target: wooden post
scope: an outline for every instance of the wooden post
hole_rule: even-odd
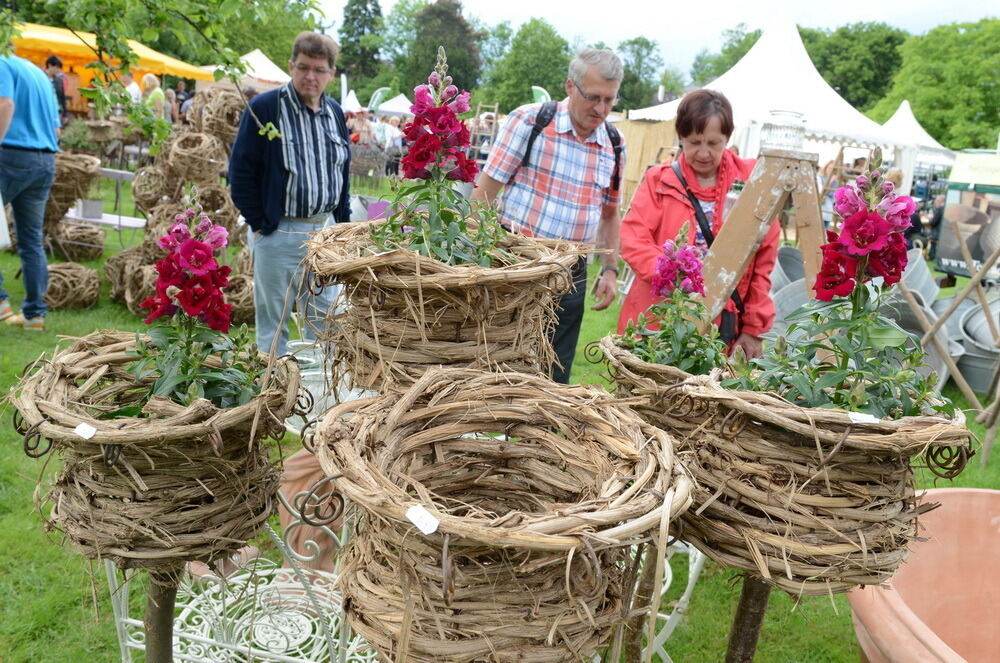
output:
[[[703,271],[706,289],[705,302],[709,312],[708,321],[714,320],[720,313],[770,228],[773,220],[791,195],[800,208],[796,221],[807,279],[814,280],[819,268],[821,257],[819,247],[823,242],[814,168],[818,155],[782,150],[764,150],[739,197],[727,216],[705,261]]]
[[[771,590],[771,586],[754,577],[748,575],[744,577],[739,603],[730,632],[725,663],[749,663],[753,661],[759,636],[766,611]]]
[[[174,610],[178,585],[178,572],[151,572],[144,620],[146,663],[173,663],[173,632]]]

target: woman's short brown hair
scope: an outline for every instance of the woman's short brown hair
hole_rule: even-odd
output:
[[[712,117],[719,117],[722,133],[728,138],[732,136],[734,128],[732,107],[727,98],[719,92],[705,89],[700,89],[689,93],[684,96],[678,108],[675,124],[677,135],[683,139],[697,133],[703,133]]]
[[[297,36],[293,45],[291,60],[293,63],[300,53],[313,58],[326,58],[331,69],[335,67],[335,63],[338,53],[338,47],[330,36],[307,31],[303,31]]]

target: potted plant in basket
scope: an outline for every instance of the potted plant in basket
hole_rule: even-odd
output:
[[[189,209],[158,242],[167,253],[157,264],[156,293],[142,303],[149,310],[147,335],[98,330],[32,365],[11,399],[17,410],[15,425],[24,436],[26,453],[37,458],[56,448],[64,463],[47,497],[52,506],[48,525],[63,532],[80,552],[93,559],[113,560],[120,568],[146,568],[151,574],[146,620],[147,662],[171,661],[173,604],[178,577],[187,561],[209,561],[229,556],[262,527],[272,510],[280,470],[270,462],[265,437],[281,437],[284,418],[295,409],[299,382],[295,361],[285,358],[270,361],[257,351],[245,326],[229,336],[230,308],[223,296],[230,270],[215,259],[227,244],[227,230]]]
[[[413,382],[430,365],[454,365],[474,367],[502,366],[531,373],[547,371],[554,357],[546,334],[554,322],[554,299],[570,288],[569,269],[580,250],[565,242],[533,239],[507,233],[497,224],[495,212],[487,207],[475,207],[456,192],[452,184],[473,181],[478,168],[468,156],[469,132],[458,116],[468,110],[469,93],[460,91],[448,75],[444,49],[439,49],[437,66],[426,82],[414,89],[413,120],[403,130],[412,146],[401,164],[406,181],[399,186],[389,219],[364,223],[341,224],[321,230],[308,243],[309,270],[321,281],[343,283],[349,304],[345,311],[332,317],[328,337],[337,347],[334,380],[349,376],[354,386],[379,389],[392,384]]]
[[[712,364],[718,359],[708,338],[679,344],[673,330],[651,331],[637,325],[620,338],[604,338],[600,344],[620,394],[645,396],[652,401],[639,411],[677,436],[684,450],[680,456],[696,482],[694,506],[684,518],[686,538],[712,558],[796,595],[839,593],[854,586],[883,583],[906,557],[908,544],[916,535],[916,517],[928,507],[916,503],[911,458],[924,454],[930,468],[948,478],[962,470],[969,453],[969,434],[962,414],[933,392],[933,381],[916,372],[924,357],[917,338],[878,314],[880,303],[901,276],[907,260],[902,231],[908,226],[913,200],[899,195],[881,178],[879,153],[855,186],[837,190],[837,211],[844,219],[839,233],[829,232],[815,289],[817,298],[792,315],[786,337],[769,334],[763,356],[749,361],[739,351],[726,366]],[[675,288],[669,301],[651,309],[655,318],[698,315]],[[662,359],[674,365],[669,367],[654,364]]]

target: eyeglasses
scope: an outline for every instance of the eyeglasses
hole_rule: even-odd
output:
[[[295,63],[294,68],[303,75],[307,75],[310,71],[318,76],[322,76],[330,74],[332,70],[330,68],[318,67],[312,67],[308,65],[300,63]]]
[[[577,82],[573,79],[573,83],[581,97],[588,103],[595,105],[602,102],[610,108],[615,106],[619,101],[618,97],[603,97],[599,95],[589,94],[584,92]]]

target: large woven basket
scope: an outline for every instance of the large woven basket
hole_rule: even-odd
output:
[[[207,133],[187,132],[178,136],[171,144],[169,158],[169,169],[187,182],[217,184],[226,166],[226,151],[222,142],[216,137]]]
[[[61,223],[56,225],[50,238],[58,253],[68,261],[89,261],[99,259],[103,254],[106,234],[104,229],[94,224],[84,223]]]
[[[381,391],[393,384],[410,384],[429,367],[444,365],[491,369],[499,366],[507,370],[547,374],[555,357],[548,337],[556,322],[555,309],[556,299],[572,287],[571,270],[583,249],[567,242],[535,239],[513,234],[506,236],[501,247],[518,258],[518,263],[493,267],[451,266],[408,250],[377,252],[370,238],[370,222],[333,225],[313,235],[307,243],[307,266],[320,283],[338,283],[344,286],[347,307],[345,311],[330,316],[328,338],[339,348],[334,367],[335,379],[349,377],[353,386]]]
[[[854,586],[884,583],[906,558],[908,545],[917,535],[917,516],[933,506],[917,504],[912,464],[920,455],[942,476],[952,476],[963,469],[970,449],[970,434],[961,411],[952,418],[925,416],[869,422],[870,417],[837,410],[798,407],[770,393],[733,391],[722,388],[716,376],[690,376],[678,370],[641,361],[611,336],[598,342],[619,396],[648,398],[649,406],[637,406],[646,420],[673,434],[682,451],[677,455],[695,480],[694,505],[682,518],[684,537],[720,564],[742,569],[794,595],[819,595],[846,591]]]
[[[48,264],[48,283],[45,295],[45,301],[50,310],[77,309],[85,309],[94,306],[99,299],[100,287],[100,282],[97,270],[73,262]]]
[[[344,554],[341,579],[351,626],[378,650],[383,660],[446,663],[482,661],[580,661],[611,640],[617,626],[650,607],[631,602],[636,567],[628,546],[657,533],[665,541],[669,521],[687,507],[690,484],[674,459],[669,435],[643,423],[627,406],[595,387],[559,385],[535,375],[453,369],[432,369],[407,390],[350,402],[330,409],[314,437],[315,452],[335,487],[362,512],[358,530]],[[437,526],[426,534],[415,526],[414,509]]]
[[[292,359],[279,359],[270,371],[264,370],[261,393],[247,405],[221,410],[202,398],[186,408],[158,397],[142,405],[156,375],[137,380],[127,369],[135,360],[136,334],[102,331],[74,341],[69,347],[35,362],[10,399],[18,412],[14,425],[24,437],[25,452],[38,458],[55,449],[63,464],[46,499],[52,508],[49,525],[63,532],[80,552],[92,559],[110,559],[122,568],[139,567],[164,572],[175,572],[188,560],[214,560],[232,554],[263,527],[274,506],[280,470],[270,462],[265,437],[282,435],[284,419],[295,407],[299,387],[298,368]],[[112,415],[120,409],[140,405],[145,416]],[[260,354],[256,360],[264,369],[268,358]]]

